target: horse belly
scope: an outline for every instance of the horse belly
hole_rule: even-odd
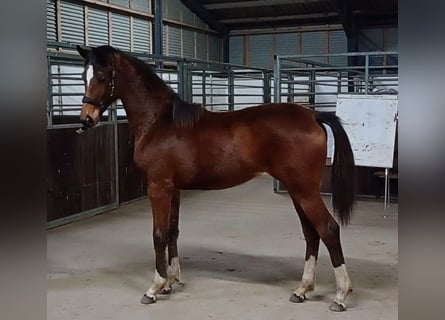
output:
[[[239,176],[241,175],[233,176],[229,175],[224,177],[220,176],[209,176],[211,175],[204,176],[200,176],[199,178],[192,181],[186,182],[184,184],[180,184],[177,186],[181,189],[188,190],[192,189],[199,190],[211,190],[224,189],[236,186],[241,184],[250,180],[257,175],[256,173],[248,175]]]
[[[195,189],[208,190],[229,188],[243,183],[255,177],[258,173],[256,171],[241,163],[226,161],[215,162],[213,166],[209,164],[197,167],[195,173],[191,179],[180,179],[183,181],[178,181],[178,186],[182,189]]]

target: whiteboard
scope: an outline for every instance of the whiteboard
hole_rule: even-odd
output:
[[[342,121],[345,130],[349,138],[353,150],[355,163],[358,166],[392,168],[393,164],[398,102],[398,97],[394,95],[338,95],[337,101],[336,114]]]

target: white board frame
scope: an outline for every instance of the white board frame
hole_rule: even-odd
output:
[[[353,151],[356,166],[388,168],[393,168],[395,140],[398,110],[398,95],[364,95],[342,94],[337,97],[336,115],[342,120],[343,126],[349,138]]]

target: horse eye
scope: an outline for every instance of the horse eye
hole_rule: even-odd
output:
[[[100,81],[103,81],[105,78],[104,74],[100,73],[97,75],[97,79]]]

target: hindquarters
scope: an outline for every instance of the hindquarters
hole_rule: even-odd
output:
[[[267,123],[260,126],[263,131],[254,133],[258,143],[256,160],[260,161],[269,173],[281,181],[288,189],[292,189],[295,194],[304,197],[311,195],[320,194],[322,177],[325,170],[327,151],[327,135],[323,124],[330,126],[334,136],[335,150],[333,162],[331,179],[332,199],[334,211],[344,225],[349,222],[354,201],[355,181],[353,152],[348,137],[339,120],[333,113],[316,113],[309,109],[293,104],[275,104],[274,111],[267,119]]]
[[[321,182],[326,160],[327,139],[324,130],[317,122],[313,111],[298,105],[292,104],[276,104],[274,111],[267,119],[267,123],[261,125],[262,131],[255,134],[256,140],[259,144],[257,146],[257,157],[267,172],[279,180],[285,185],[287,189],[292,189],[302,196],[320,193]]]

